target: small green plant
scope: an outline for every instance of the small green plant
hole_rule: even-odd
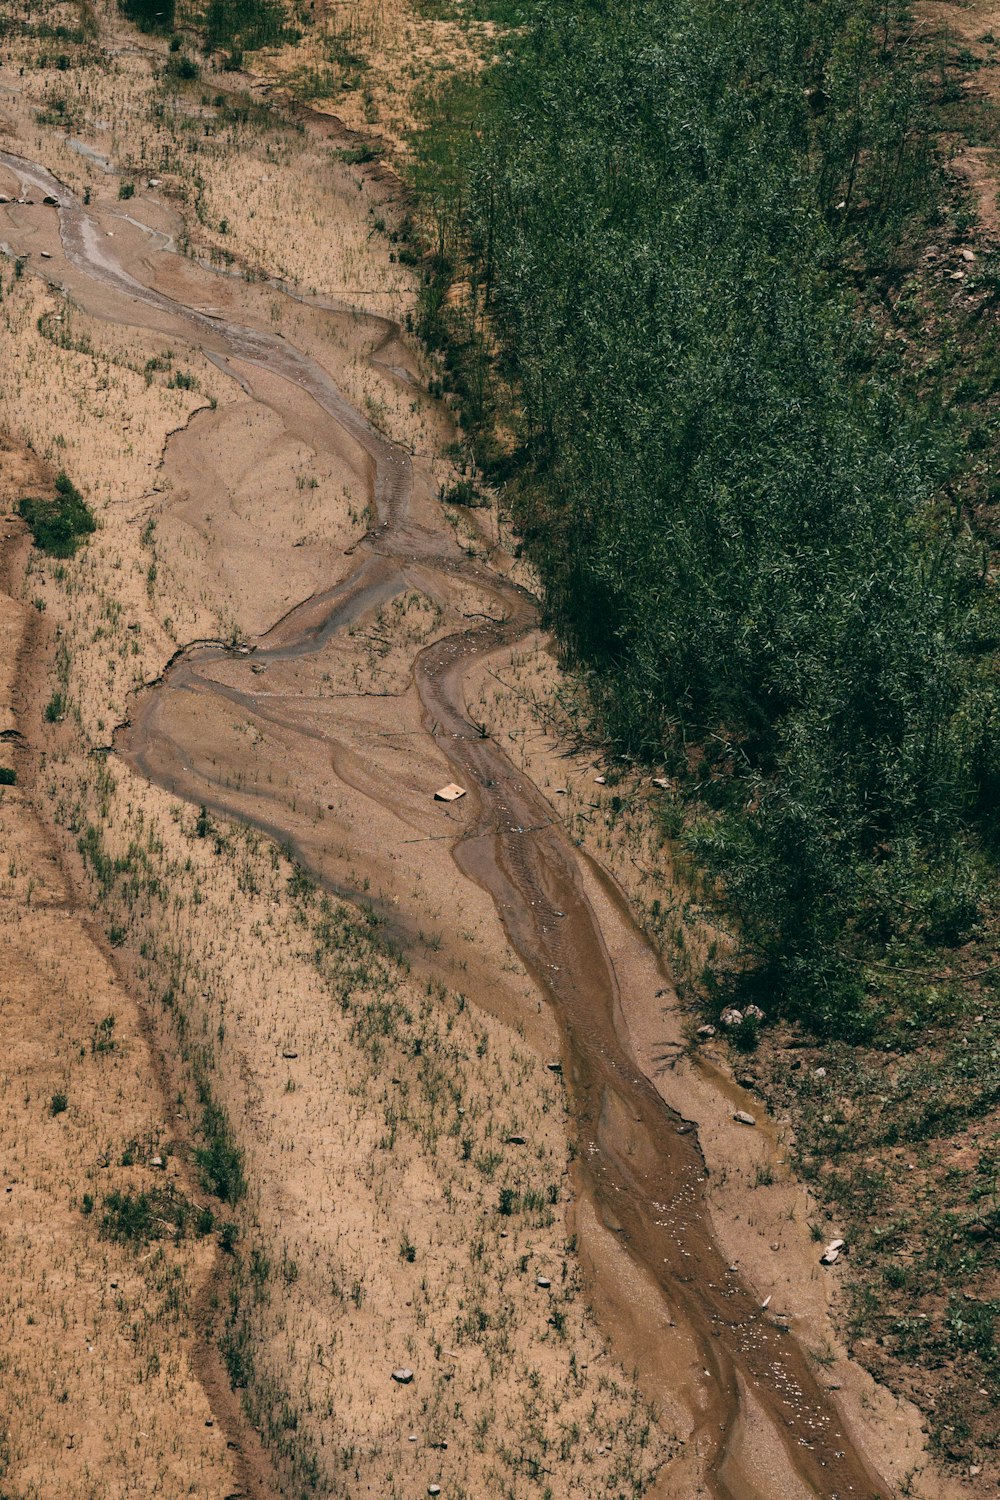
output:
[[[54,1117],[64,1112],[68,1109],[68,1098],[65,1092],[56,1092],[51,1097],[49,1109],[50,1115]]]
[[[11,786],[16,785],[17,777],[16,772],[13,768],[7,767],[0,767],[0,786]]]

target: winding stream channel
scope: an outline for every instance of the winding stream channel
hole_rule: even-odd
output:
[[[411,664],[425,728],[471,794],[451,851],[460,873],[490,893],[510,941],[553,1008],[563,1039],[563,1067],[576,1139],[575,1190],[622,1245],[644,1287],[654,1289],[665,1327],[683,1329],[703,1374],[690,1400],[702,1485],[719,1500],[776,1500],[792,1493],[860,1500],[891,1493],[847,1430],[794,1334],[776,1326],[714,1241],[704,1194],[705,1167],[696,1135],[666,1104],[634,1059],[621,1017],[616,967],[585,884],[582,860],[537,788],[468,717],[464,688],[470,669],[527,635],[536,625],[534,600],[499,573],[462,553],[442,515],[436,527],[411,516],[413,473],[410,453],[375,430],[345,399],[322,366],[278,335],[211,317],[143,284],[124,269],[84,206],[43,167],[0,151],[0,160],[33,192],[58,198],[62,252],[73,267],[115,297],[115,320],[139,328],[153,310],[181,323],[189,342],[226,371],[230,361],[277,378],[326,413],[365,452],[372,467],[378,524],[352,551],[350,575],[289,611],[242,660],[220,647],[188,647],[134,704],[132,720],[116,736],[115,749],[135,770],[180,796],[257,825],[294,846],[294,832],[281,823],[280,803],[232,795],[225,767],[199,765],[195,706],[223,695],[261,722],[279,723],[285,735],[313,733],[281,694],[264,692],[261,669],[299,662],[336,646],[352,622],[417,585],[431,594],[465,583],[492,601],[492,618],[416,650]],[[744,1470],[740,1435],[752,1405],[759,1444],[782,1456],[773,1478]],[[652,1356],[662,1390],[676,1385],[676,1342],[656,1346]],[[629,1289],[616,1286],[594,1300],[620,1304]],[[644,938],[631,926],[629,942],[643,946]],[[226,681],[217,680],[219,663],[227,663]]]

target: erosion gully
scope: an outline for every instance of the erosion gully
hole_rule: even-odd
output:
[[[279,336],[207,315],[140,283],[115,259],[98,226],[71,192],[41,166],[0,151],[27,190],[57,198],[63,252],[74,268],[120,297],[114,314],[123,325],[142,326],[144,307],[180,319],[193,343],[225,370],[230,359],[266,369],[301,389],[363,447],[373,464],[378,525],[355,548],[350,576],[295,608],[255,644],[254,663],[300,658],[328,646],[352,621],[408,588],[408,568],[438,577],[443,594],[458,579],[490,594],[502,618],[451,634],[415,654],[413,671],[427,730],[473,795],[474,816],[457,837],[453,852],[459,870],[490,893],[510,941],[546,996],[562,1029],[566,1086],[578,1148],[574,1183],[662,1301],[664,1327],[679,1325],[694,1342],[704,1380],[693,1410],[703,1486],[719,1500],[777,1500],[788,1493],[783,1481],[742,1472],[740,1436],[748,1389],[765,1424],[765,1444],[778,1445],[804,1493],[836,1500],[890,1495],[824,1393],[795,1335],[775,1326],[715,1243],[704,1193],[705,1169],[696,1134],[670,1109],[635,1061],[620,1019],[616,975],[582,881],[579,856],[536,787],[468,717],[464,695],[465,675],[486,657],[521,640],[537,623],[532,597],[458,549],[442,516],[439,530],[417,525],[408,514],[413,475],[409,453],[371,427],[343,397],[323,367]],[[222,648],[197,646],[181,652],[154,687],[136,699],[131,721],[117,732],[115,749],[135,770],[198,805],[207,798],[183,745],[163,744],[170,731],[163,707],[174,694],[226,694],[266,718],[250,684],[245,692],[212,680],[211,669],[226,653]],[[210,805],[248,822],[245,806],[228,805],[222,773],[210,791]],[[671,1390],[674,1357],[664,1347],[656,1384]],[[272,808],[258,825],[282,839]],[[618,1285],[604,1302],[622,1302]]]

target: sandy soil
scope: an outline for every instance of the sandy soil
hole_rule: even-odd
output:
[[[0,75],[4,151],[47,168],[73,193],[72,212],[43,205],[14,160],[0,167],[0,194],[37,200],[0,206],[0,236],[18,258],[2,266],[0,426],[37,455],[39,484],[64,466],[94,506],[101,529],[69,563],[27,556],[4,629],[34,628],[17,710],[25,788],[3,793],[2,817],[23,808],[8,882],[24,977],[11,1033],[27,1046],[26,1014],[67,1045],[36,1077],[8,1089],[12,1119],[41,1187],[40,1226],[68,1283],[62,1329],[98,1318],[97,1286],[134,1286],[147,1323],[103,1361],[99,1409],[81,1423],[75,1397],[59,1400],[54,1318],[36,1399],[10,1418],[8,1479],[17,1494],[119,1492],[78,1487],[75,1445],[125,1431],[162,1493],[301,1490],[402,1495],[437,1483],[449,1495],[740,1495],[958,1493],[925,1464],[918,1421],[848,1362],[834,1339],[803,1193],[783,1170],[781,1128],[735,1126],[733,1109],[753,1107],[715,1059],[690,1060],[671,989],[605,873],[571,850],[586,831],[595,770],[541,731],[532,709],[560,687],[537,639],[505,656],[507,638],[532,618],[488,523],[440,514],[447,420],[420,392],[421,363],[393,328],[414,297],[412,279],[371,235],[373,217],[399,211],[391,186],[337,158],[335,126],[276,118],[260,102],[167,82],[101,9],[105,52],[68,71],[39,65],[37,42],[14,43]],[[135,1251],[99,1238],[109,1182],[147,1182],[157,1153],[186,1197],[207,1201],[183,1144],[199,1141],[206,1095],[224,1110],[242,1158],[246,1195],[216,1211],[233,1222],[224,1291],[211,1298],[217,1234]],[[99,905],[116,957],[73,916],[64,926],[70,879]],[[217,1341],[265,1452],[242,1430],[207,1351]],[[678,949],[707,942],[679,882],[669,926]],[[606,864],[639,904],[664,897],[622,871],[643,849],[627,841]],[[14,1316],[48,1285],[25,1267],[0,1289]],[[432,800],[460,765],[478,777],[458,804]],[[162,1407],[158,1424],[123,1421],[136,1390]],[[132,1139],[145,1144],[127,1169],[93,1165]],[[37,1488],[40,1429],[59,1491]],[[41,912],[46,864],[60,873],[51,922]],[[116,1015],[113,1051],[88,1046],[107,1014]],[[152,1346],[158,1371],[138,1384],[134,1360]],[[121,1327],[117,1301],[89,1341]],[[70,1108],[53,1116],[43,1104],[62,1086]],[[180,1105],[168,1128],[161,1076]],[[86,222],[86,254],[69,253]]]

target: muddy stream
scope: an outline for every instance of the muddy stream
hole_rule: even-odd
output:
[[[321,408],[369,456],[378,523],[352,550],[350,575],[295,607],[257,641],[242,664],[223,647],[188,647],[135,703],[131,721],[116,734],[115,749],[136,770],[179,796],[256,825],[297,847],[275,799],[248,807],[247,795],[231,795],[224,767],[196,768],[198,715],[190,707],[223,695],[262,721],[279,719],[286,734],[316,733],[264,688],[261,670],[333,651],[351,623],[414,587],[445,599],[456,585],[469,585],[491,601],[490,619],[415,650],[412,671],[422,707],[424,727],[470,794],[451,850],[460,873],[490,893],[510,942],[554,1009],[563,1040],[563,1070],[577,1145],[573,1188],[634,1264],[635,1282],[658,1301],[663,1339],[644,1308],[627,1309],[630,1290],[622,1281],[589,1289],[598,1308],[622,1310],[604,1318],[618,1356],[628,1367],[637,1363],[651,1397],[668,1392],[692,1413],[686,1463],[698,1462],[681,1490],[666,1482],[662,1494],[710,1493],[720,1500],[781,1500],[805,1493],[831,1500],[890,1495],[816,1378],[794,1334],[775,1325],[716,1245],[704,1196],[706,1171],[695,1131],[667,1106],[634,1059],[621,1016],[616,970],[585,887],[581,856],[555,821],[545,797],[468,716],[463,688],[470,669],[536,627],[535,602],[498,572],[463,554],[442,515],[438,526],[411,517],[412,462],[408,452],[378,432],[346,401],[324,368],[281,336],[212,317],[145,285],[124,269],[82,204],[43,168],[0,151],[0,160],[20,177],[26,193],[57,197],[63,255],[73,268],[114,298],[114,320],[134,328],[169,323],[252,394],[254,369],[286,382],[300,406]],[[628,1346],[629,1328],[645,1330],[642,1358]],[[676,1390],[687,1381],[692,1350],[699,1373],[696,1389]],[[745,1433],[752,1426],[757,1460],[747,1462]],[[223,683],[212,674],[222,661],[232,667]],[[678,1339],[686,1341],[687,1363],[678,1360]],[[628,941],[645,944],[633,925]]]

